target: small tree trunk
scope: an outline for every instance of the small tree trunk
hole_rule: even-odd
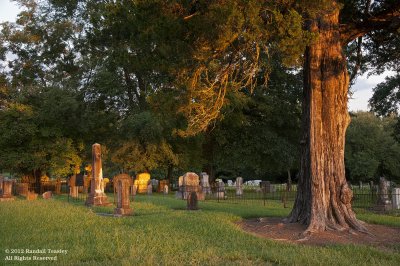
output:
[[[291,178],[291,174],[290,169],[287,169],[288,176],[287,185],[286,191],[289,192],[291,191],[292,182]]]
[[[356,218],[351,206],[352,192],[347,183],[345,177],[344,154],[345,132],[350,120],[347,109],[347,104],[349,80],[345,58],[340,41],[339,24],[339,8],[334,1],[331,10],[320,17],[309,22],[308,28],[311,32],[318,33],[318,39],[306,49],[304,66],[303,117],[303,128],[301,164],[297,195],[293,209],[288,218],[288,222],[298,222],[308,225],[307,232],[321,231],[329,229],[338,230],[352,228],[361,231],[367,231]]]
[[[172,180],[173,166],[171,163],[168,167],[167,172],[167,179],[169,183],[168,182],[169,187],[172,183]]]
[[[35,179],[35,185],[34,192],[40,194],[41,192],[41,181],[42,171],[39,169],[37,169],[33,171],[33,175]]]

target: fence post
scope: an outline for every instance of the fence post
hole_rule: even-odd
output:
[[[217,189],[217,196],[218,204],[219,202],[220,188],[218,184]]]
[[[266,203],[266,187],[264,186],[262,186],[263,200],[263,204],[265,207]]]
[[[286,206],[287,200],[287,192],[285,189],[284,194],[283,200],[284,206],[284,208],[287,208],[287,204]]]

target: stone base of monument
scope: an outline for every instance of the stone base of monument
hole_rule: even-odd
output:
[[[176,191],[175,195],[176,199],[183,199],[183,192],[177,191]]]
[[[4,196],[6,197],[0,196],[0,202],[7,201],[12,201],[16,198],[12,196]]]
[[[197,200],[203,201],[204,199],[205,201],[205,194],[202,192],[196,191],[198,192],[194,191],[197,195]],[[192,192],[183,192],[183,199],[186,200],[187,200]],[[181,196],[182,198],[182,193]]]
[[[373,207],[372,210],[378,212],[387,212],[392,210],[393,208],[392,204],[390,203],[386,204],[380,204]]]
[[[130,208],[115,208],[114,211],[114,215],[119,216],[128,216],[133,214],[133,210]]]
[[[203,192],[197,192],[197,199],[201,201],[204,201],[205,199],[205,193]]]
[[[108,202],[108,199],[106,195],[104,194],[99,194],[95,195],[89,194],[89,195],[85,203],[85,205],[90,206],[109,206],[112,204]]]

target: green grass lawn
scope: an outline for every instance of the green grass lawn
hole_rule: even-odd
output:
[[[281,264],[316,265],[400,265],[400,253],[378,250],[372,247],[349,245],[335,245],[323,247],[314,247],[283,243],[254,236],[242,231],[235,222],[245,218],[268,216],[286,216],[291,209],[283,209],[281,203],[269,201],[265,207],[260,204],[236,204],[212,202],[200,202],[200,211],[185,211],[186,202],[175,198],[155,195],[151,196],[138,196],[133,204],[134,216],[119,218],[108,216],[101,216],[95,213],[112,213],[113,207],[98,207],[91,209],[84,206],[82,202],[67,202],[65,195],[52,200],[0,202],[0,239],[1,265],[35,265],[35,262],[28,262],[4,261],[7,249],[64,249],[69,252],[65,255],[57,255],[57,265],[136,265],[140,264],[151,265],[185,265],[189,264],[202,265],[208,264],[215,265],[258,265]],[[370,222],[400,226],[400,217],[370,215],[365,212],[360,214],[360,218]],[[43,261],[36,264],[43,265]]]

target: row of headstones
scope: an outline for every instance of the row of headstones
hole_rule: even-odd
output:
[[[161,180],[161,181],[154,179],[148,181],[146,192],[149,195],[151,195],[155,190],[159,192],[163,192],[164,195],[167,195],[169,192],[168,180]],[[138,186],[134,184],[132,188],[132,194],[135,196],[138,190]]]
[[[10,201],[15,199],[16,198],[12,195],[13,187],[16,183],[16,179],[10,179],[0,176],[0,201]],[[29,184],[27,183],[19,183],[21,184],[17,184],[17,194],[26,197],[27,200],[33,200],[37,199],[38,195],[38,194],[33,192],[29,190]],[[50,191],[47,191],[41,195],[44,199],[48,199],[52,197],[52,192]]]
[[[211,187],[209,181],[209,176],[204,172],[201,173],[200,176],[193,172],[188,172],[182,176],[178,177],[178,190],[176,193],[176,198],[185,199],[185,200],[194,192],[195,192],[198,200],[204,200],[206,194],[212,194]],[[222,199],[225,198],[225,183],[221,180],[217,180],[216,184],[216,188],[214,194],[214,196]],[[243,196],[243,177],[238,177],[235,182],[236,188],[236,196]]]
[[[91,187],[90,193],[85,203],[87,206],[106,206],[110,204],[104,191],[104,186],[102,172],[101,147],[98,143],[92,145],[92,156],[93,160],[92,167],[92,178],[90,183]],[[188,209],[189,207],[189,203],[204,199],[204,193],[209,191],[210,187],[207,173],[201,173],[201,183],[198,175],[192,172],[189,172],[179,178],[179,190],[177,196],[178,197],[188,200]],[[130,202],[129,197],[131,187],[135,187],[130,176],[126,174],[120,174],[113,179],[117,194],[117,208],[113,211],[117,215],[128,215],[132,213],[132,209],[128,206]],[[10,180],[5,180],[4,177],[1,181],[1,198],[6,199],[12,199],[12,184],[16,181]],[[243,195],[243,179],[239,176],[236,181],[236,191],[237,195]],[[225,193],[224,184],[221,180],[218,184],[218,189],[217,193]],[[399,205],[400,199],[400,189],[395,191],[394,195],[399,196],[396,200],[397,205]],[[382,187],[380,195],[388,195],[387,190],[384,185]],[[268,181],[263,184],[263,188],[267,191],[267,188],[271,189],[271,185]],[[147,187],[148,193],[152,193],[152,183],[150,182]],[[379,199],[384,205],[389,203],[387,198]],[[26,193],[28,197],[32,195],[26,186]],[[46,192],[43,197],[51,197],[51,193]],[[387,184],[385,179],[381,178],[380,183],[382,184]],[[217,195],[224,199],[225,194]],[[33,194],[33,197],[37,197],[37,194]],[[165,189],[168,190],[168,185]]]

